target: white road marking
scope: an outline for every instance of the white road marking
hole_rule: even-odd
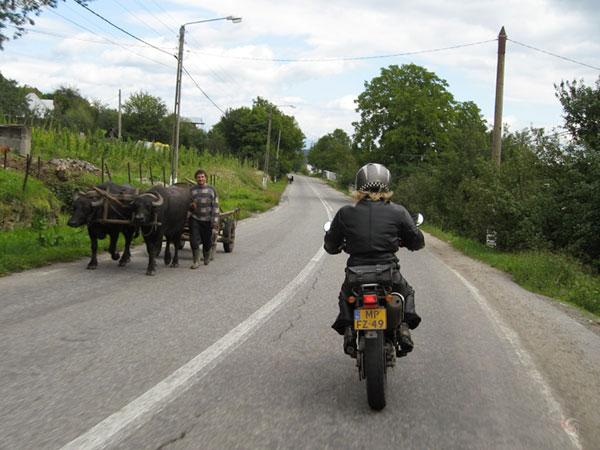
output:
[[[490,306],[484,297],[479,293],[478,289],[474,286],[459,273],[457,271],[446,265],[471,292],[484,312],[500,332],[506,337],[529,376],[539,388],[552,414],[561,418],[561,423],[564,424],[566,419],[561,407],[555,398],[550,387],[545,380],[543,376],[536,367],[531,356],[523,347],[516,332],[504,323],[504,322]],[[576,428],[562,426],[576,449],[583,449]]]
[[[265,323],[281,306],[295,294],[315,271],[326,254],[321,246],[317,252],[298,275],[282,290],[267,303],[226,335],[148,391],[77,438],[64,446],[62,450],[74,450],[107,448],[119,442],[122,435],[139,428],[151,418],[163,409],[171,400],[208,374],[217,363],[250,337],[252,333]],[[331,209],[324,199],[311,187],[323,204],[331,220]]]

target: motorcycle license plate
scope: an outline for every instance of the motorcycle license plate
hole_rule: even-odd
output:
[[[387,328],[387,323],[386,308],[378,308],[376,309],[355,309],[354,314],[354,328],[357,330],[378,330]]]

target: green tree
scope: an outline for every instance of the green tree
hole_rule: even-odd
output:
[[[564,112],[565,126],[578,144],[585,145],[590,149],[600,151],[600,76],[595,85],[595,88],[584,85],[582,81],[578,82],[575,80],[571,82],[562,81],[559,86],[555,85],[556,95],[562,104]]]
[[[338,175],[338,180],[341,185],[345,186],[352,183],[355,173],[359,169],[351,149],[351,139],[344,130],[337,129],[332,132],[322,137],[310,147],[307,157],[308,163],[320,170],[328,170],[334,172]]]
[[[395,175],[406,174],[408,165],[425,157],[443,153],[448,149],[450,142],[449,130],[454,126],[456,120],[455,101],[453,97],[447,90],[447,83],[425,68],[412,64],[400,66],[393,65],[388,68],[382,68],[381,75],[366,83],[364,92],[359,95],[356,109],[360,116],[360,121],[353,124],[355,129],[354,143],[359,163],[375,161],[385,164]]]
[[[17,82],[6,78],[0,73],[0,114],[7,116],[22,117],[28,114],[28,106],[24,91],[18,87]]]
[[[272,177],[278,177],[285,173],[302,164],[304,157],[302,150],[304,145],[305,137],[294,117],[282,113],[277,106],[260,97],[253,101],[252,108],[244,107],[227,110],[220,120],[211,131],[211,142],[218,142],[222,150],[243,160],[253,161],[260,167],[264,167],[269,117],[271,122],[269,173]],[[277,146],[279,142],[279,156],[277,152]],[[220,140],[216,140],[217,135]]]
[[[8,1],[4,0],[0,2],[0,50],[4,50],[3,46],[5,42],[12,38],[6,34],[6,26],[11,25],[16,26],[16,31],[11,35],[13,40],[23,35],[25,31],[23,25],[34,25],[35,23],[30,15],[39,15],[44,7],[49,7],[54,8],[58,5],[58,0],[34,0]],[[88,0],[76,0],[82,4],[87,4]]]
[[[141,91],[130,95],[130,96],[123,106],[123,134],[127,139],[168,143],[170,134],[167,125],[163,119],[167,112],[167,105],[159,98],[153,96],[145,92]]]

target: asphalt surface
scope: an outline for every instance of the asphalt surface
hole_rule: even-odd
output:
[[[221,244],[212,263],[192,271],[189,245],[180,252],[180,268],[169,268],[159,263],[156,276],[145,276],[147,259],[143,245],[135,249],[131,263],[122,269],[104,255],[95,271],[86,271],[87,260],[55,265],[0,278],[0,449],[111,448],[136,449],[382,448],[443,449],[485,448],[506,449],[598,448],[580,436],[581,419],[571,415],[570,409],[512,327],[471,282],[428,248],[418,252],[399,251],[403,274],[417,290],[417,308],[424,322],[413,334],[417,348],[388,374],[388,406],[380,413],[368,409],[365,383],[359,381],[353,360],[341,352],[341,339],[330,327],[337,313],[337,293],[342,280],[346,257],[326,255],[322,249],[323,223],[349,200],[316,179],[297,176],[276,209],[238,223],[233,253],[224,253]],[[599,342],[586,334],[594,346]]]

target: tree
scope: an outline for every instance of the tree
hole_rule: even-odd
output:
[[[16,81],[4,78],[0,72],[0,115],[21,117],[27,115],[29,111],[27,102],[23,90],[18,87]]]
[[[22,25],[34,25],[35,23],[30,15],[39,15],[44,7],[49,7],[54,8],[58,5],[58,0],[26,0],[16,1],[0,1],[0,50],[3,50],[3,43],[11,39],[5,32],[7,24],[15,26],[16,30],[12,36],[13,40],[23,35],[25,31]],[[83,5],[87,4],[89,0],[76,0]]]
[[[349,165],[355,166],[356,164],[350,148],[351,141],[349,136],[342,129],[337,129],[333,132],[321,137],[319,140],[310,147],[307,157],[308,163],[320,170],[326,170],[338,173]]]
[[[380,76],[365,84],[365,91],[358,96],[356,109],[360,114],[360,121],[353,124],[355,128],[354,143],[355,151],[360,164],[375,161],[385,164],[395,174],[405,174],[407,164],[428,156],[443,153],[448,149],[450,137],[448,132],[456,121],[455,100],[447,90],[447,83],[422,67],[412,64],[400,66],[393,65],[388,68],[382,68]]]
[[[573,137],[576,143],[588,146],[588,148],[596,151],[600,150],[600,76],[594,88],[584,85],[582,81],[578,82],[575,80],[571,82],[562,81],[559,86],[555,85],[556,95],[562,104],[564,111],[565,126]]]
[[[157,141],[165,143],[169,137],[169,132],[166,124],[163,119],[167,112],[167,105],[159,98],[142,91],[131,95],[123,106],[123,135],[132,140]]]
[[[304,157],[302,150],[305,138],[294,117],[283,114],[275,105],[260,97],[253,101],[252,108],[244,107],[227,110],[220,120],[211,131],[211,142],[219,142],[226,152],[237,157],[241,160],[255,161],[260,167],[264,167],[269,116],[271,121],[269,172],[272,177],[277,177],[301,165]],[[279,158],[277,154],[277,142],[279,138]],[[220,140],[213,140],[218,135]]]

